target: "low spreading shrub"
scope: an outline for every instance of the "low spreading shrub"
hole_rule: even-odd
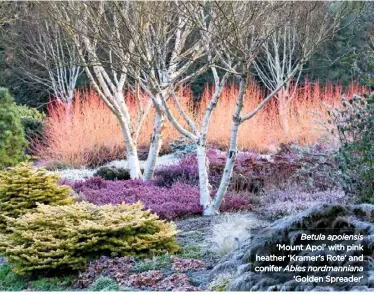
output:
[[[0,88],[0,170],[10,166],[16,165],[16,164],[25,159],[24,152],[27,145],[27,141],[24,137],[24,131],[21,122],[20,116],[17,111],[16,105],[13,99],[8,90],[4,88]]]
[[[86,181],[71,182],[67,181],[63,183],[69,183],[80,195],[82,199],[91,203],[99,205],[106,204],[120,204],[123,202],[131,204],[139,201],[143,203],[146,208],[157,214],[161,219],[171,220],[180,217],[202,213],[202,208],[199,201],[199,191],[197,187],[186,184],[178,183],[174,183],[170,188],[155,186],[153,182],[145,183],[139,180],[119,181],[105,181],[100,178],[94,178]],[[231,211],[237,211],[251,208],[248,200],[240,195],[232,194],[227,194],[221,206],[220,210]]]
[[[6,264],[0,264],[0,291],[22,291],[26,289],[26,284],[25,279],[21,276],[13,272],[10,266]]]
[[[108,183],[107,181],[100,177],[93,177],[86,180],[80,180],[76,181],[67,179],[63,179],[60,184],[68,185],[72,187],[77,193],[80,193],[87,189],[92,190],[98,190],[102,188],[106,188]]]
[[[32,213],[28,213],[17,218],[7,218],[8,226],[10,233],[0,237],[0,254],[6,257],[8,262],[14,266],[14,271],[19,274],[71,270],[81,269],[91,260],[103,255],[112,256],[146,256],[154,254],[174,253],[179,249],[175,237],[176,231],[174,223],[167,223],[158,219],[156,215],[143,210],[142,204],[138,203],[130,205],[120,204],[116,206],[110,205],[98,206],[85,202],[59,206],[39,205]]]
[[[178,182],[197,186],[199,182],[198,170],[197,161],[195,154],[191,153],[185,157],[180,160],[179,163],[159,168],[156,169],[155,174],[155,182],[157,186],[164,187],[171,187],[174,183]]]
[[[92,291],[100,291],[104,292],[109,291],[119,291],[119,286],[115,280],[111,278],[107,277],[100,277],[90,286],[89,290]]]
[[[112,167],[107,167],[105,166],[100,168],[95,172],[94,176],[96,177],[97,176],[102,178],[106,180],[129,180],[131,179],[129,170],[127,169]]]
[[[199,182],[198,165],[196,155],[195,153],[189,153],[181,158],[177,164],[170,165],[162,167],[156,170],[155,175],[156,181],[156,185],[163,187],[170,187],[176,182],[184,183],[189,185],[198,186]],[[220,182],[224,167],[226,158],[218,151],[214,149],[208,149],[207,154],[209,165],[209,180],[213,188],[217,188]]]
[[[73,192],[71,188],[67,186],[59,186],[59,175],[48,173],[44,168],[35,168],[30,164],[22,163],[16,166],[0,172],[0,233],[5,232],[7,223],[6,217],[17,217],[33,210],[38,204],[61,205],[71,204],[74,200],[74,198],[70,196]]]
[[[213,280],[224,274],[233,273],[234,277],[228,285],[226,291],[249,291],[259,292],[272,290],[290,292],[295,291],[314,292],[323,290],[341,292],[350,291],[369,292],[374,290],[374,206],[368,204],[354,205],[332,205],[324,204],[312,207],[301,213],[277,221],[259,231],[250,233],[248,238],[242,243],[240,247],[230,253],[215,266],[209,275],[209,280]],[[295,261],[288,259],[271,262],[274,267],[284,268],[294,266],[295,270],[299,267],[302,273],[302,279],[316,275],[323,278],[327,276],[349,278],[349,280],[340,280],[335,283],[324,280],[320,281],[295,280],[298,271],[257,271],[262,268],[271,266],[269,259],[255,259],[255,255],[262,255],[266,257],[272,257],[279,256],[308,258]],[[304,239],[303,234],[308,237],[317,236],[326,236],[326,241]],[[354,247],[354,236],[362,237],[355,242],[359,247]],[[313,259],[310,257],[327,257],[324,261],[320,259]],[[357,256],[361,259],[348,259],[349,254],[353,257]],[[283,250],[275,245],[286,245]],[[322,247],[313,247],[322,243],[326,245]],[[330,259],[329,255],[336,257],[339,259]],[[360,278],[352,281],[351,276]],[[356,268],[363,272],[355,272]],[[337,237],[332,240],[328,237]],[[303,266],[307,272],[302,271]],[[311,245],[311,250],[306,246]],[[344,247],[335,246],[339,244]]]

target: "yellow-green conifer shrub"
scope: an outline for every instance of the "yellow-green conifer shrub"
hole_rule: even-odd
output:
[[[85,202],[61,206],[39,205],[33,213],[28,213],[17,218],[8,218],[8,227],[12,232],[0,238],[0,253],[7,258],[8,262],[14,266],[14,271],[20,274],[39,274],[49,271],[74,270],[83,268],[90,260],[98,258],[102,255],[111,256],[141,256],[158,255],[167,253],[173,253],[179,250],[175,236],[177,232],[174,224],[160,220],[157,215],[144,211],[142,203],[99,206]]]
[[[26,163],[22,163],[18,165],[0,172],[0,234],[6,232],[6,217],[17,217],[28,212],[36,207],[37,203],[55,205],[62,205],[71,204],[75,199],[70,196],[74,191],[68,186],[64,185],[59,185],[59,175],[48,173],[47,170],[40,168],[35,168],[30,164]]]

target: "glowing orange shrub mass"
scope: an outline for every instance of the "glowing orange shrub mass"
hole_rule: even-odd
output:
[[[74,101],[69,111],[65,105],[57,103],[51,103],[48,110],[49,117],[46,123],[46,145],[38,147],[39,154],[42,159],[49,161],[56,161],[76,167],[97,165],[103,162],[126,157],[123,137],[116,118],[101,100],[94,91],[77,92]],[[277,102],[274,98],[253,118],[242,124],[239,135],[238,148],[263,152],[275,150],[280,143],[295,142],[302,144],[312,144],[322,139],[327,133],[320,123],[327,120],[327,110],[323,103],[338,106],[342,92],[342,86],[329,84],[322,88],[318,83],[312,84],[306,82],[297,88],[291,104],[288,119],[289,131],[287,135],[282,131],[278,114]],[[237,92],[237,86],[231,85],[224,90],[212,117],[209,129],[208,143],[224,147],[228,145]],[[179,92],[179,99],[184,109],[199,123],[202,118],[205,107],[210,97],[210,91],[208,87],[204,92],[195,112],[193,108],[193,98],[188,88]],[[251,111],[263,97],[264,93],[257,87],[255,83],[251,83],[247,90],[244,105],[243,113]],[[152,107],[144,122],[138,141],[138,146],[147,148],[153,129],[153,120],[154,116]],[[163,135],[163,144],[168,144],[180,135],[166,119]],[[137,117],[136,106],[129,93],[125,98],[130,108],[132,122],[136,122]],[[346,97],[350,97],[355,93],[364,93],[365,89],[353,84],[346,93]],[[179,118],[177,111],[172,107],[174,115]]]
[[[328,121],[327,107],[326,109],[325,104],[337,106],[340,102],[342,93],[349,99],[354,93],[362,93],[366,92],[366,88],[362,88],[357,84],[351,84],[347,92],[343,92],[341,85],[328,84],[323,87],[318,83],[312,84],[307,81],[302,85],[298,85],[291,104],[288,118],[289,130],[287,137],[282,129],[278,115],[278,110],[277,101],[273,99],[251,119],[245,122],[241,125],[238,139],[238,145],[239,149],[255,150],[259,152],[274,151],[280,143],[295,142],[304,145],[309,145],[318,141],[328,133],[321,123]],[[228,144],[232,121],[232,115],[235,110],[235,104],[236,96],[238,92],[236,86],[229,86],[223,92],[219,102],[211,120],[208,139],[210,143],[226,147]],[[244,101],[243,114],[250,113],[265,96],[255,83],[251,83],[247,89],[246,96]],[[203,98],[200,106],[203,111],[205,106],[210,98],[210,94],[207,89],[203,94]]]
[[[125,158],[125,146],[122,133],[116,117],[107,107],[94,90],[89,91],[75,92],[75,98],[70,108],[63,104],[55,101],[51,103],[48,108],[48,117],[45,127],[45,144],[36,146],[35,148],[42,159],[48,162],[59,163],[75,167],[90,166],[95,166],[112,160]],[[154,111],[150,108],[138,139],[138,146],[148,146],[153,131]],[[164,134],[164,141],[170,142],[178,137],[179,133],[174,129],[166,119]],[[136,104],[129,93],[125,98],[129,107],[133,123],[138,119]],[[189,107],[190,103],[186,102],[184,106]]]

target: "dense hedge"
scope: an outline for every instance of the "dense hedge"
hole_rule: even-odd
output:
[[[70,187],[58,185],[59,181],[59,175],[48,173],[45,169],[39,168],[35,168],[30,164],[22,163],[18,165],[0,172],[0,233],[5,232],[6,228],[6,217],[17,217],[30,211],[37,206],[37,203],[56,205],[63,205],[72,203],[75,199],[69,195],[73,192]]]
[[[6,257],[9,263],[14,265],[14,271],[19,274],[69,270],[81,269],[92,259],[98,258],[103,255],[120,256],[143,256],[163,254],[167,252],[173,253],[179,250],[175,237],[176,231],[174,224],[162,221],[155,215],[143,210],[143,206],[139,203],[131,205],[121,204],[117,206],[110,205],[98,206],[84,202],[61,206],[39,205],[32,213],[28,213],[18,218],[7,218],[8,226],[12,233],[0,236],[0,254]]]

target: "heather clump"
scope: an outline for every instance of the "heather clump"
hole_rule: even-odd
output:
[[[236,161],[230,182],[229,191],[238,193],[245,192],[255,194],[259,194],[266,189],[275,187],[281,189],[286,189],[291,186],[298,185],[305,191],[324,191],[338,188],[341,175],[337,164],[335,161],[335,151],[318,144],[312,146],[302,147],[292,144],[282,144],[276,153],[271,155],[264,155],[252,152],[239,152]],[[164,187],[170,187],[177,182],[198,186],[199,180],[197,159],[194,152],[185,156],[176,164],[160,168],[156,172],[156,185]],[[226,154],[218,150],[212,149],[208,149],[207,154],[209,181],[212,187],[214,193],[219,186],[226,160]]]
[[[192,185],[198,186],[199,182],[198,166],[197,162],[196,153],[189,153],[181,157],[180,161],[176,164],[163,167],[157,170],[155,175],[156,177],[156,184],[159,186],[170,187],[173,183],[178,182],[184,183]],[[209,180],[213,188],[218,188],[221,178],[226,159],[225,154],[218,150],[214,149],[207,149],[207,158],[209,166]]]
[[[145,183],[140,180],[116,181],[105,181],[98,177],[86,181],[68,182],[84,200],[97,205],[110,204],[118,204],[125,203],[132,204],[139,201],[144,204],[145,208],[149,209],[163,219],[169,220],[190,215],[200,214],[203,211],[199,201],[200,196],[198,188],[189,184],[177,182],[172,184],[171,187],[162,187],[156,186],[153,181]],[[225,198],[221,206],[221,210],[226,211],[232,211],[245,210],[250,208],[250,203],[245,196],[230,193]]]

